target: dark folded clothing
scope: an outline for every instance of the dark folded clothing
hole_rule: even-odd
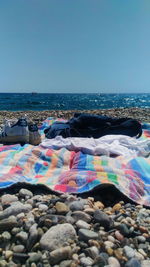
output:
[[[50,139],[60,135],[65,138],[68,137],[89,137],[98,138],[105,135],[116,134],[125,135],[133,137],[133,136],[140,137],[142,133],[142,127],[140,123],[136,120],[129,118],[113,118],[105,116],[94,115],[81,113],[75,113],[74,117],[69,120],[69,121],[65,123],[61,122],[56,122],[44,131],[46,137]]]

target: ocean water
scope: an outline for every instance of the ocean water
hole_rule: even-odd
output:
[[[146,108],[150,108],[150,94],[45,94],[39,93],[35,94],[25,93],[0,93],[0,110],[16,111],[27,110],[68,110],[81,109],[79,110],[98,109],[119,108],[119,107],[123,108],[135,107]]]

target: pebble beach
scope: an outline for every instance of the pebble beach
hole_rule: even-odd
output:
[[[0,191],[0,267],[19,267],[23,266],[40,267],[88,267],[92,266],[97,267],[150,267],[150,209],[134,203],[129,200],[117,192],[112,195],[110,190],[105,193],[95,192],[84,195],[56,194],[43,188],[31,187],[21,185],[15,188],[11,188]],[[81,112],[76,110],[65,111],[63,110],[55,111],[36,111],[16,112],[0,111],[0,125],[2,126],[4,118],[11,119],[18,118],[26,114],[30,121],[40,124],[48,117],[61,118],[68,119],[73,116],[74,112]],[[113,117],[127,117],[134,118],[142,122],[150,122],[150,109],[130,108],[121,109],[94,110],[82,111],[94,114],[105,115]]]
[[[11,119],[18,118],[25,115],[26,114],[29,119],[36,123],[42,123],[45,119],[49,117],[60,118],[68,119],[72,117],[75,112],[79,112],[86,113],[95,114],[113,117],[119,117],[117,118],[124,117],[128,117],[136,119],[142,122],[146,121],[150,123],[150,108],[114,108],[116,109],[111,109],[91,110],[54,110],[34,111],[13,111],[15,112],[9,111],[0,111],[0,125],[3,124],[3,120],[6,118],[7,119]]]

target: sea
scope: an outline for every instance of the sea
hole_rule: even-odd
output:
[[[39,111],[42,110],[87,110],[100,109],[123,108],[129,108],[133,107],[146,108],[150,108],[150,94],[118,94],[90,93],[84,94],[86,93],[80,94],[72,93],[68,94],[68,93],[64,94],[60,93],[0,93],[0,110],[14,111],[35,110]]]

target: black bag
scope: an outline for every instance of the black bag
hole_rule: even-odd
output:
[[[61,122],[57,122],[53,123],[50,127],[45,130],[44,132],[47,138],[52,139],[50,138],[54,138],[59,135],[65,138],[68,137],[90,137],[97,138],[101,137],[105,135],[126,135],[132,137],[140,137],[142,133],[142,127],[140,123],[136,120],[128,118],[120,118],[120,119],[103,116],[94,115],[88,114],[80,114],[76,113],[75,116],[66,123]]]

